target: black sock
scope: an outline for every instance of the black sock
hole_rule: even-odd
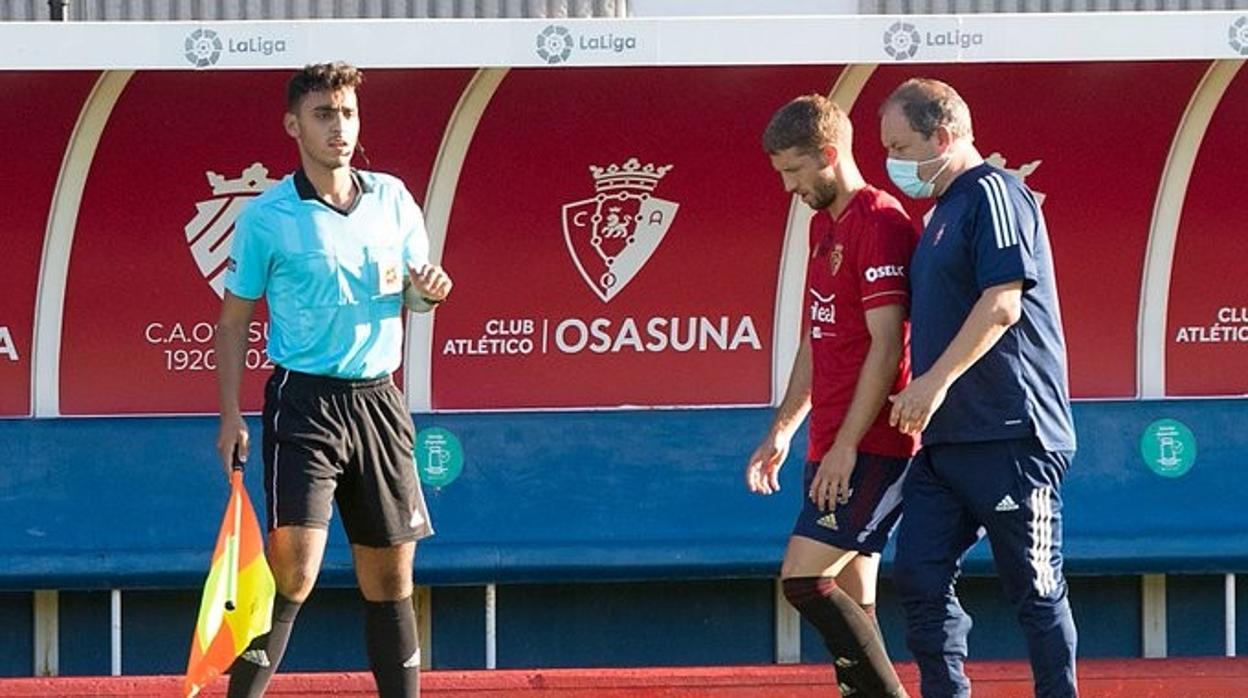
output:
[[[875,624],[862,607],[841,590],[832,577],[800,577],[783,580],[783,590],[786,598],[819,632],[832,655],[842,695],[848,698],[900,698],[906,695],[888,657]]]
[[[263,695],[285,652],[295,620],[301,606],[278,593],[275,598],[271,630],[266,634],[256,637],[244,652],[231,666],[227,698],[259,698]]]
[[[414,698],[419,696],[419,679],[420,657],[416,618],[411,596],[398,601],[376,602],[366,601],[366,640],[370,666],[378,688],[379,698]]]

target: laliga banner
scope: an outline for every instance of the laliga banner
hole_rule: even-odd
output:
[[[1238,268],[1248,255],[1248,198],[1242,196],[1236,154],[1248,139],[1248,73],[1232,60],[1104,63],[913,64],[923,56],[902,52],[881,66],[648,67],[510,70],[484,95],[470,70],[371,69],[361,94],[364,150],[356,164],[399,175],[425,208],[447,212],[434,244],[457,287],[435,316],[425,349],[429,406],[435,410],[560,409],[761,405],[774,401],[774,358],[799,340],[796,328],[776,318],[801,310],[802,297],[781,297],[782,281],[804,271],[784,261],[785,244],[805,243],[806,228],[790,224],[790,201],[761,147],[761,133],[774,110],[795,95],[820,91],[851,107],[857,159],[867,180],[889,190],[878,135],[878,107],[894,86],[917,73],[948,80],[972,108],[977,147],[989,158],[1023,178],[1037,194],[1049,223],[1067,336],[1074,398],[1248,395],[1248,282]],[[213,331],[221,303],[223,266],[239,210],[296,166],[296,149],[281,127],[285,71],[106,73],[121,85],[114,103],[102,103],[95,73],[0,72],[0,88],[29,119],[11,165],[23,195],[8,209],[4,293],[0,295],[0,415],[28,416],[35,397],[55,388],[56,415],[215,413]],[[268,318],[261,303],[250,331],[243,406],[258,411],[270,363],[264,352]],[[64,289],[62,316],[35,316],[37,298],[50,313],[57,289]],[[75,146],[95,129],[101,135],[93,150]],[[80,195],[67,185],[75,172],[87,173]],[[917,219],[931,204],[902,199]],[[1124,114],[1131,115],[1129,148],[1122,139]],[[69,261],[60,273],[48,262],[59,254]],[[446,168],[457,147],[463,161]]]

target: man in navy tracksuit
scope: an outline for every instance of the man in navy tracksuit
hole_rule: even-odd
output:
[[[971,622],[953,591],[963,556],[986,532],[1001,582],[1025,633],[1038,697],[1076,697],[1075,658],[1076,634],[1062,569],[1061,485],[1075,449],[1061,320],[1047,230],[1034,196],[1014,175],[986,164],[974,147],[969,108],[953,88],[936,80],[914,79],[899,85],[881,108],[881,133],[890,179],[911,198],[939,197],[913,257],[911,271],[912,383],[894,398],[890,421],[907,433],[922,432],[923,448],[913,461],[903,492],[905,508],[898,536],[894,578],[908,619],[907,642],[919,665],[924,698],[969,697],[970,683],[963,671]]]

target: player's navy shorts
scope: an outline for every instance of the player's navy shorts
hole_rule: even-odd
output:
[[[809,496],[811,483],[820,464],[817,460],[807,462],[803,482],[803,507],[791,534],[811,539],[844,550],[874,553],[882,551],[892,530],[897,523],[902,511],[902,487],[910,459],[891,457],[860,452],[850,479],[851,494],[846,503],[837,505],[829,511],[821,511]]]
[[[267,522],[269,530],[286,525],[327,528],[336,500],[349,542],[370,547],[388,547],[432,535],[432,528],[413,460],[414,426],[400,393],[389,376],[367,380],[350,380],[305,374],[277,367],[266,385],[263,438]]]

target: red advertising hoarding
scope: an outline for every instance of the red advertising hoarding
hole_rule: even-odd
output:
[[[139,72],[128,82],[106,125],[84,194],[69,269],[61,359],[61,412],[68,415],[130,413],[211,413],[217,409],[213,331],[220,305],[224,269],[235,218],[247,201],[298,166],[297,150],[281,126],[287,71],[207,73]],[[369,157],[356,164],[400,175],[420,200],[447,120],[470,73],[463,71],[377,71],[369,71],[361,93],[362,139]],[[269,362],[265,354],[266,318],[262,305],[251,327],[243,392],[244,410],[259,410]]]
[[[1136,398],[1141,288],[1157,199],[1185,110],[1211,64],[1207,61],[1162,62],[888,65],[871,70],[860,91],[838,66],[519,69],[507,72],[479,118],[454,110],[474,72],[466,70],[371,70],[361,92],[364,154],[356,164],[401,176],[421,204],[452,114],[469,137],[462,169],[447,168],[439,190],[453,192],[442,260],[457,282],[454,298],[435,315],[430,350],[431,407],[436,410],[553,409],[759,405],[771,402],[776,343],[797,340],[778,323],[780,274],[801,274],[781,264],[791,203],[761,148],[760,135],[774,109],[797,94],[819,92],[853,100],[856,157],[868,181],[889,189],[878,139],[878,106],[897,83],[918,74],[953,83],[971,106],[979,151],[1020,174],[1041,197],[1053,243],[1076,398]],[[133,73],[111,113],[97,115],[104,131],[87,171],[69,258],[59,359],[61,415],[213,413],[217,401],[211,346],[232,222],[249,199],[296,166],[296,150],[280,127],[286,71],[140,72]],[[1248,391],[1248,292],[1238,271],[1245,208],[1235,154],[1248,135],[1248,78],[1238,75],[1215,106],[1186,189],[1176,241],[1166,331],[1166,394],[1177,396],[1243,395]],[[44,233],[67,143],[98,73],[0,73],[0,86],[28,116],[14,170],[28,203],[10,208],[7,285],[0,305],[0,415],[29,415],[35,306]],[[258,410],[265,371],[263,305],[252,330],[244,409]],[[929,204],[904,200],[917,217]]]
[[[761,147],[761,133],[773,111],[796,94],[828,91],[840,72],[838,67],[587,69],[572,71],[521,70],[509,72],[479,122],[458,186],[443,261],[456,278],[455,298],[438,312],[432,347],[434,409],[583,408],[629,406],[757,405],[770,402],[774,318],[780,258],[790,202]]]
[[[1184,201],[1171,274],[1166,343],[1166,394],[1172,396],[1248,395],[1248,267],[1248,185],[1241,154],[1248,143],[1248,73],[1241,68],[1220,101],[1202,141]]]
[[[3,173],[8,202],[5,206],[3,240],[3,290],[0,294],[0,416],[28,416],[31,412],[31,382],[36,301],[45,235],[62,162],[82,105],[99,75],[95,71],[66,73],[0,73],[0,88],[13,118],[6,142],[8,152]]]

